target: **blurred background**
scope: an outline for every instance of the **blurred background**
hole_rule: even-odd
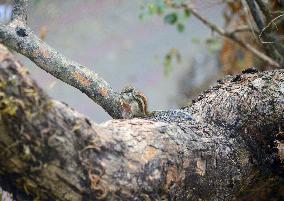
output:
[[[131,85],[139,89],[148,97],[150,110],[162,110],[173,109],[185,105],[188,97],[194,96],[207,87],[220,76],[217,53],[221,47],[217,42],[209,47],[205,40],[215,35],[199,21],[192,17],[184,22],[184,30],[180,31],[175,27],[167,24],[163,18],[157,15],[152,15],[150,1],[140,0],[70,0],[66,1],[54,0],[33,0],[29,12],[28,24],[37,35],[41,37],[50,45],[68,57],[90,68],[110,83],[115,90],[120,91],[124,86]],[[102,122],[112,118],[84,94],[70,86],[56,79],[39,68],[23,56],[17,55],[21,61],[28,67],[32,76],[44,90],[53,98],[64,102],[97,122]],[[220,1],[205,0],[194,2],[195,6],[206,16],[219,25],[223,26],[222,10],[224,6]],[[2,23],[9,20],[12,7],[9,1],[2,1],[0,7],[2,15],[0,16]],[[168,55],[173,57],[169,63]]]

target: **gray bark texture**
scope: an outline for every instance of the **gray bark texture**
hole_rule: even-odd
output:
[[[284,69],[266,72],[257,72],[249,70],[240,75],[226,77],[192,101],[191,105],[181,109],[170,111],[158,111],[143,119],[113,120],[100,124],[94,123],[65,104],[51,99],[44,93],[30,77],[26,69],[9,53],[5,47],[1,46],[0,51],[0,186],[13,194],[18,201],[29,200],[39,200],[78,201],[83,200],[134,201],[167,200],[184,201],[247,200],[252,201],[283,200],[284,196],[283,148],[284,136]]]

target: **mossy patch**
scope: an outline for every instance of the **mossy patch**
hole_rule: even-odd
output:
[[[13,97],[5,97],[4,93],[0,93],[0,117],[2,117],[4,115],[15,116],[18,109],[18,105],[22,103],[19,103],[22,101],[18,100],[17,100]]]

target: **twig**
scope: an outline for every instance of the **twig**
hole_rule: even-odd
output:
[[[275,21],[284,16],[284,14],[282,14],[278,16],[273,19],[269,22],[267,26],[264,27],[261,31],[259,35],[259,39],[260,39],[262,43],[275,43],[273,42],[266,42],[261,40],[263,39],[261,39],[263,34],[266,30],[267,29],[273,24],[275,24]]]
[[[185,4],[179,5],[175,4],[172,0],[167,0],[166,2],[168,6],[179,9],[181,8],[189,10],[193,15],[207,26],[213,31],[217,32],[218,34],[231,40],[237,43],[242,47],[246,49],[259,58],[273,66],[280,68],[280,64],[276,61],[265,54],[261,52],[247,43],[246,43],[241,40],[237,38],[233,32],[227,32],[221,28],[211,22],[207,19],[201,15],[188,3],[189,4],[183,3]]]
[[[246,0],[241,0],[241,3],[243,7],[247,20],[247,21],[249,25],[252,30],[256,30],[255,29],[252,22],[253,21],[252,19],[252,15],[251,17],[249,9],[248,7],[245,1]],[[257,42],[258,38],[255,32],[252,32],[252,34],[255,40],[256,40]]]
[[[241,26],[234,29],[225,31],[226,32],[231,35],[232,34],[244,32],[252,32],[257,33],[257,31],[252,29],[248,26],[244,25],[245,26]]]
[[[248,50],[256,56],[266,62],[273,66],[280,68],[280,64],[268,56],[258,50],[249,44],[239,39],[233,34],[230,31],[229,33],[224,30],[216,25],[212,23],[207,19],[199,14],[197,11],[186,4],[185,4],[182,6],[187,8],[193,15],[207,26],[214,31],[215,31],[222,36],[223,36],[237,43],[244,48]]]
[[[264,27],[264,23],[259,13],[259,11],[258,11],[254,0],[246,0],[246,2],[249,7],[253,18],[259,30],[259,31],[263,29]]]
[[[108,114],[114,118],[128,118],[135,117],[136,113],[130,109],[131,107],[129,100],[125,99],[120,93],[114,91],[105,80],[87,68],[65,57],[36,36],[26,24],[27,20],[27,8],[28,0],[14,0],[13,19],[8,25],[0,25],[0,42],[12,49],[27,57],[44,70],[62,81],[80,90],[102,107]]]
[[[268,5],[264,2],[261,0],[255,0],[258,5],[258,6],[266,18],[266,22],[270,21],[272,18],[271,12]]]
[[[265,41],[272,41],[272,43],[270,42],[264,44],[266,44],[264,47],[266,51],[267,54],[275,60],[283,64],[284,60],[284,47],[281,43],[281,42],[278,38],[271,35],[264,34],[264,31],[263,33],[263,37]],[[255,3],[255,0],[246,0],[248,6],[251,12],[251,14],[260,32],[261,31],[263,30],[265,26],[261,16],[259,12]],[[259,40],[263,45],[264,43],[260,37]]]
[[[13,6],[12,17],[12,21],[14,20],[18,20],[24,23],[25,25],[27,22],[27,14],[28,0],[13,0]]]

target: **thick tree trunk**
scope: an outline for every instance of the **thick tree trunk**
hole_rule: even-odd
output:
[[[91,200],[121,200],[126,201],[157,200],[280,200],[284,198],[283,159],[284,96],[284,70],[260,73],[249,72],[236,76],[229,76],[194,100],[192,105],[179,110],[156,112],[147,119],[113,120],[99,125],[92,122],[66,105],[48,98],[29,76],[27,70],[9,54],[5,48],[1,46],[0,53],[0,184],[5,190],[13,193],[17,200],[57,200],[68,201]]]

